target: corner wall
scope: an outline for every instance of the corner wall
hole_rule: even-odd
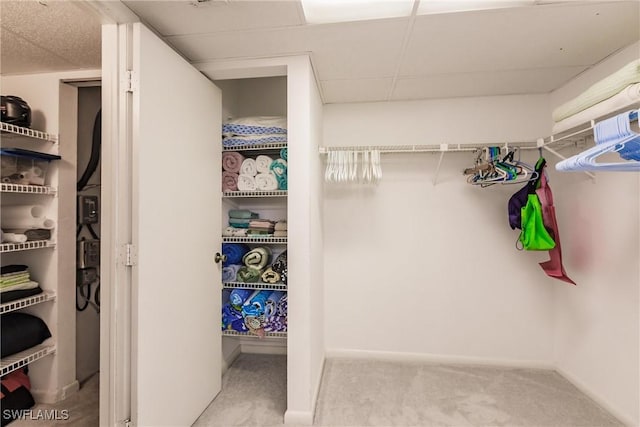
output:
[[[640,177],[637,173],[623,172],[596,172],[595,183],[580,172],[566,173],[554,171],[554,162],[549,166],[556,205],[563,204],[557,213],[562,240],[565,267],[578,286],[574,287],[560,284],[555,288],[554,358],[557,369],[575,384],[593,397],[620,419],[630,425],[640,425],[640,315]],[[591,85],[640,56],[640,41],[590,69],[551,94],[550,111],[585,90]],[[578,154],[579,150],[564,155]]]
[[[507,216],[507,200],[521,186],[509,185],[484,188],[467,184],[461,171],[474,164],[474,153],[448,153],[444,156],[437,185],[433,185],[438,159],[438,154],[415,153],[411,154],[387,154],[382,157],[383,178],[378,186],[325,184],[324,200],[325,284],[325,329],[327,354],[331,356],[353,355],[371,357],[454,360],[467,362],[549,367],[553,357],[553,299],[556,283],[548,278],[537,264],[546,254],[519,251],[514,247],[519,233],[510,229]],[[324,106],[324,144],[329,146],[476,143],[532,141],[550,133],[548,95],[527,95],[378,103],[332,104]],[[523,161],[535,162],[538,152],[523,153]]]

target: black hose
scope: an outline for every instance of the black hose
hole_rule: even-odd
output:
[[[95,240],[99,240],[99,237],[93,228],[91,224],[87,224],[87,227],[90,233]]]
[[[87,309],[87,308],[89,304],[90,300],[91,299],[86,297],[83,290],[82,291],[82,286],[78,286],[76,289],[76,309],[81,312]],[[79,290],[81,296],[85,299],[85,304],[81,307],[78,303],[78,292]],[[88,285],[89,297],[91,294],[91,285],[90,284]]]
[[[101,143],[101,110],[99,110],[94,121],[91,153],[89,161],[85,170],[77,184],[77,191],[82,191],[87,184],[89,180],[96,170],[100,159]]]

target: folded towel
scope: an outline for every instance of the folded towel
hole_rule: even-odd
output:
[[[229,191],[238,191],[238,182],[239,178],[238,174],[226,171],[222,171],[222,192]]]
[[[241,209],[231,209],[228,214],[229,218],[248,219],[255,219],[259,218],[259,214],[253,212],[249,210]]]
[[[0,303],[4,303],[12,301],[19,299],[28,297],[42,293],[44,291],[38,286],[31,289],[11,290],[3,291],[0,295]]]
[[[283,159],[279,158],[272,162],[270,169],[274,174],[278,182],[278,190],[287,190],[288,186],[287,181],[287,162]]]
[[[286,250],[280,254],[275,260],[271,267],[273,271],[279,273],[281,277],[281,282],[285,284],[287,283],[287,252]]]
[[[5,287],[18,284],[25,283],[30,281],[30,274],[27,272],[22,274],[14,275],[8,277],[4,277],[4,275],[0,280],[0,287]]]
[[[258,282],[261,276],[261,271],[262,270],[250,267],[242,266],[238,271],[235,279],[239,282],[249,283],[253,283]]]
[[[222,234],[225,237],[246,237],[248,229],[237,228],[232,226],[228,227],[226,227]]]
[[[257,173],[257,167],[255,159],[250,158],[246,158],[242,163],[240,170],[240,174],[250,175],[251,176],[255,176]]]
[[[222,281],[225,282],[232,282],[236,281],[236,278],[238,270],[243,266],[239,264],[233,264],[222,268]]]
[[[251,297],[242,307],[242,313],[244,317],[251,316],[257,317],[260,316],[264,316],[265,309],[266,305],[266,301],[273,291],[267,290],[262,290],[260,291],[256,291]]]
[[[229,218],[229,225],[238,228],[249,228],[250,220],[248,219],[233,218]]]
[[[239,310],[241,310],[242,305],[244,305],[254,293],[254,291],[249,289],[233,289],[229,296],[229,301],[231,305]]]
[[[240,173],[241,166],[244,160],[244,156],[241,153],[228,151],[222,153],[222,166],[224,171],[236,173]]]
[[[270,170],[271,164],[273,163],[273,159],[271,157],[264,155],[260,155],[256,158],[256,162],[257,168],[258,173],[268,173]]]
[[[252,228],[274,228],[275,224],[274,222],[267,219],[252,219],[249,224],[251,229]]]
[[[264,324],[264,332],[287,332],[287,316],[269,316],[265,317]]]
[[[246,233],[247,237],[261,237],[272,236],[273,234],[274,233],[268,230],[256,230],[248,229]]]
[[[287,230],[276,230],[278,231],[274,231],[273,236],[276,237],[288,237]]]
[[[241,191],[256,191],[257,188],[255,179],[253,176],[249,175],[241,174],[238,179],[238,189]]]
[[[0,292],[2,293],[10,291],[21,290],[33,289],[38,287],[40,283],[33,281],[29,281],[25,282],[4,287],[0,287]]]
[[[247,117],[236,118],[230,120],[222,126],[222,131],[223,135],[241,135],[264,134],[287,134],[287,121],[286,117],[280,116],[249,116]]]
[[[272,270],[274,269],[270,268],[269,268],[263,272],[261,276],[263,282],[268,283],[274,284],[279,282],[280,280],[280,274]]]
[[[289,148],[285,147],[280,150],[280,157],[286,161],[288,160],[288,149]]]
[[[0,269],[0,273],[3,277],[4,276],[12,274],[17,274],[22,273],[28,270],[28,266],[26,265],[19,265],[9,264],[11,265],[2,266]]]
[[[285,221],[279,221],[275,223],[274,229],[277,231],[286,231],[287,229],[287,222]]]
[[[27,240],[27,236],[24,234],[3,232],[2,234],[2,238],[3,242],[12,243],[25,243]]]
[[[262,246],[261,247],[257,247],[251,250],[244,255],[242,259],[242,262],[245,266],[260,270],[264,269],[270,263],[272,254],[270,247]]]
[[[227,256],[227,260],[223,264],[223,266],[227,266],[235,264],[241,264],[243,259],[244,255],[248,253],[250,249],[247,245],[243,244],[233,243],[222,243],[222,253]]]
[[[278,190],[279,186],[278,179],[277,181],[276,176],[271,173],[258,173],[255,178],[256,184],[257,189],[261,191],[273,191]]]
[[[51,230],[47,229],[31,229],[29,230],[25,230],[24,234],[27,238],[27,241],[48,240],[51,238]]]

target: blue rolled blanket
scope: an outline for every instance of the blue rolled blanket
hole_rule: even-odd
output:
[[[287,190],[288,186],[287,181],[287,161],[281,158],[278,158],[272,162],[269,168],[275,176],[278,182],[278,190]]]
[[[277,310],[278,304],[285,294],[285,292],[281,291],[273,291],[269,296],[266,301],[265,312],[265,316],[274,316],[277,314]]]
[[[249,289],[235,289],[230,293],[229,300],[230,304],[239,310],[241,310],[242,307],[249,299],[254,293],[254,291]]]
[[[225,282],[235,282],[237,273],[241,266],[241,265],[237,264],[233,264],[222,268],[222,281]]]
[[[242,264],[242,259],[247,252],[251,249],[246,244],[229,243],[222,243],[222,250],[223,254],[227,256],[227,260],[223,263],[223,267],[228,266],[234,264]]]
[[[242,315],[245,317],[249,316],[254,317],[258,317],[264,315],[266,305],[266,301],[273,291],[261,290],[262,291],[257,291],[250,297],[249,301],[242,306]]]

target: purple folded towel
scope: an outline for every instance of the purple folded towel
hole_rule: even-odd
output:
[[[224,152],[222,155],[222,164],[223,170],[228,172],[239,173],[241,169],[242,162],[244,161],[244,157],[241,153],[237,152]]]

